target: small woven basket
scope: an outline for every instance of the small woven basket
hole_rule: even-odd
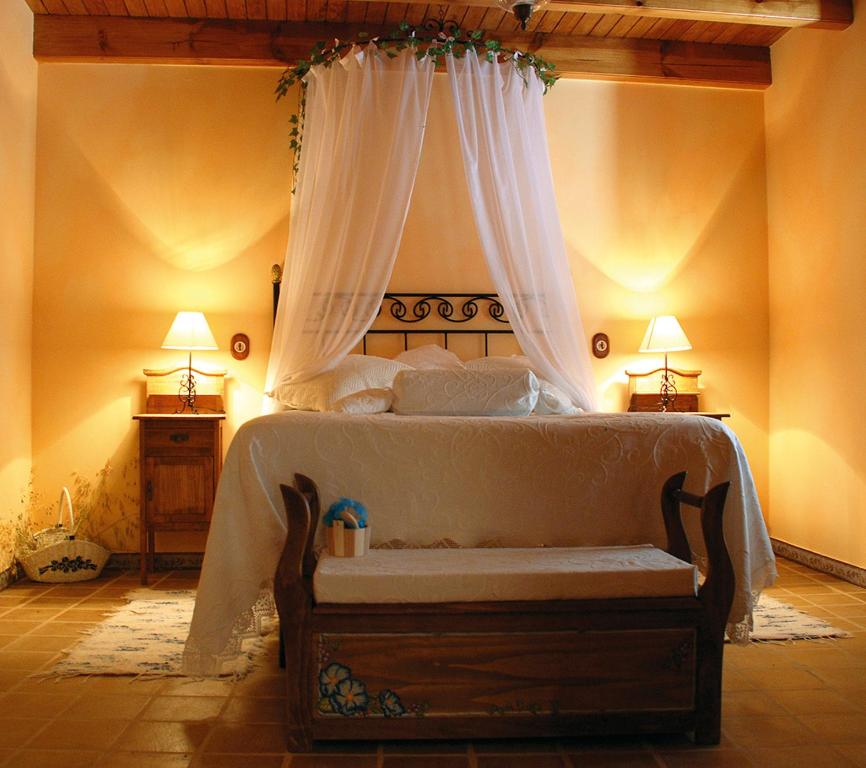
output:
[[[102,571],[110,554],[109,550],[93,542],[76,538],[73,508],[68,489],[63,487],[58,505],[58,525],[40,531],[33,536],[34,544],[31,550],[19,556],[19,560],[27,576],[33,581],[52,583],[63,583],[83,581],[98,577]],[[68,511],[69,527],[64,526],[63,520],[64,505]]]

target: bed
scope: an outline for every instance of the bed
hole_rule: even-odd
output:
[[[686,414],[593,414],[508,417],[375,415],[286,411],[260,417],[242,425],[229,448],[216,497],[194,618],[184,654],[186,673],[199,676],[221,674],[237,655],[243,638],[258,627],[262,618],[273,614],[271,584],[288,530],[279,487],[299,473],[316,479],[325,508],[341,496],[362,500],[370,512],[373,547],[590,546],[649,543],[663,548],[666,532],[658,511],[658,491],[669,476],[687,470],[687,490],[699,493],[720,482],[731,481],[725,513],[725,535],[737,582],[727,632],[734,641],[746,641],[755,595],[775,580],[775,564],[748,463],[736,435],[720,421]],[[451,315],[463,322],[465,311],[430,310],[429,294],[426,309],[407,311],[410,318]],[[701,563],[700,536],[692,536],[696,563]],[[409,332],[399,330],[404,347],[409,347]]]

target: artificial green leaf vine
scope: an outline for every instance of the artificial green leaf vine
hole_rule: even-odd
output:
[[[312,67],[318,65],[330,67],[353,47],[373,44],[390,58],[396,58],[403,50],[412,49],[419,61],[429,57],[437,67],[448,54],[459,59],[471,50],[491,61],[511,61],[524,80],[529,69],[535,70],[547,93],[559,77],[554,72],[555,65],[531,53],[503,46],[500,41],[485,38],[482,30],[469,31],[464,35],[457,26],[439,23],[440,31],[430,35],[419,34],[417,29],[404,22],[391,34],[373,37],[361,32],[355,41],[336,41],[330,46],[320,41],[315,44],[308,59],[300,60],[282,73],[276,89],[277,100],[285,97],[293,85],[300,84],[298,110],[290,116],[290,147],[293,153],[292,176],[292,190],[294,194],[300,160],[306,101],[306,76]]]

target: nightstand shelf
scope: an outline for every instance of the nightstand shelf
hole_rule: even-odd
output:
[[[209,527],[216,487],[222,463],[222,441],[221,429],[225,414],[140,414],[133,417],[140,422],[140,466],[141,488],[140,522],[141,583],[146,585],[149,573],[154,570],[155,536],[156,531],[206,531]]]

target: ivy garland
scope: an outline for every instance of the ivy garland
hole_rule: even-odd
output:
[[[389,34],[370,38],[367,33],[359,33],[357,41],[336,41],[330,46],[320,41],[315,44],[308,59],[300,60],[282,73],[276,89],[277,100],[285,97],[292,86],[299,82],[301,88],[298,110],[290,116],[290,147],[293,152],[292,179],[292,193],[295,189],[301,152],[306,100],[306,83],[304,78],[313,66],[320,65],[330,67],[353,47],[374,44],[390,58],[396,58],[403,50],[412,49],[419,61],[429,57],[437,67],[448,54],[460,59],[470,51],[481,51],[488,61],[510,61],[525,80],[528,70],[534,69],[544,87],[545,95],[559,77],[553,72],[555,65],[531,53],[503,46],[500,41],[485,38],[482,30],[469,31],[464,38],[459,27],[453,26],[432,36],[419,35],[418,30],[403,21],[397,30]]]

